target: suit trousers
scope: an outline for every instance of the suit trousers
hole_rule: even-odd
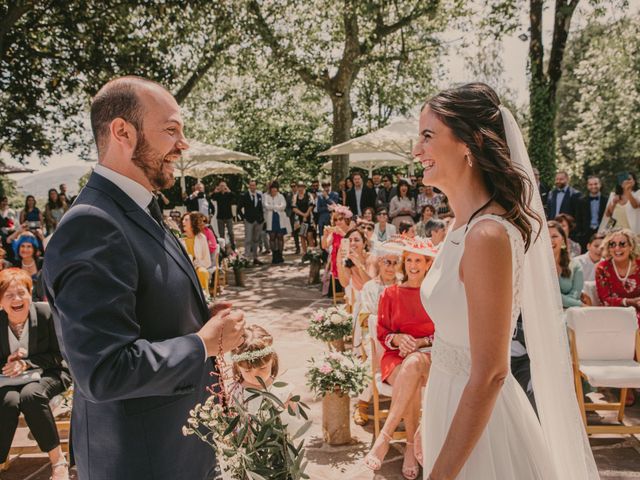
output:
[[[54,418],[49,403],[52,398],[64,392],[65,388],[62,381],[56,373],[50,373],[42,376],[41,380],[18,386],[0,387],[0,463],[4,462],[8,455],[18,423],[20,412],[24,415],[27,424],[40,449],[44,452],[48,452],[59,446],[60,441]]]
[[[258,246],[262,232],[262,222],[249,222],[246,220],[244,221],[245,233],[245,248],[244,246],[245,257],[254,259],[258,259]]]
[[[225,232],[228,231],[229,240],[231,247],[234,251],[236,246],[235,243],[235,238],[233,230],[233,218],[227,219],[217,219],[219,234],[222,238],[225,238]]]

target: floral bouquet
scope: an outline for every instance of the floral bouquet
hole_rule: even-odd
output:
[[[228,266],[234,270],[238,270],[248,268],[251,264],[250,260],[240,255],[234,251],[229,255],[228,260]]]
[[[258,480],[262,479],[285,480],[309,479],[304,472],[306,468],[304,441],[300,440],[297,446],[294,442],[304,435],[311,425],[306,413],[308,406],[301,402],[299,396],[294,396],[285,403],[268,391],[265,384],[263,389],[245,389],[250,395],[245,402],[235,402],[226,408],[221,405],[217,395],[211,395],[204,404],[198,404],[190,413],[187,426],[183,427],[183,435],[195,435],[213,448],[222,467],[229,477],[235,480]],[[301,417],[307,421],[292,435],[287,430],[286,416]],[[257,411],[253,414],[248,407],[249,401],[262,397]],[[287,386],[282,382],[276,382],[273,386],[280,387]]]
[[[306,332],[312,337],[325,342],[330,342],[336,340],[340,340],[352,333],[353,325],[353,317],[346,310],[343,306],[338,306],[318,310],[312,317]]]
[[[331,352],[324,354],[320,361],[313,358],[309,360],[310,366],[306,374],[308,387],[318,396],[323,396],[329,393],[339,392],[353,396],[360,394],[364,390],[370,379],[367,368],[355,358],[352,354],[348,353]]]

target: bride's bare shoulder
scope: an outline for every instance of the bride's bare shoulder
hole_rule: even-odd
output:
[[[510,249],[510,242],[508,233],[504,225],[500,222],[488,218],[486,219],[481,219],[471,228],[467,234],[465,242],[465,251],[472,251],[474,254],[481,253],[490,255],[503,253]]]

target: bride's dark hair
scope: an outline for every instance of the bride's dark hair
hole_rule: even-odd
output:
[[[512,163],[501,112],[499,98],[492,88],[482,83],[471,83],[440,92],[425,103],[441,122],[451,129],[457,139],[467,145],[474,161],[482,171],[485,183],[494,200],[507,211],[503,216],[521,232],[527,250],[532,241],[533,226],[529,218],[533,218],[542,226],[542,219],[529,207],[534,189],[529,179],[522,169]]]

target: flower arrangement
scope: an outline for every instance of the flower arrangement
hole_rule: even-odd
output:
[[[329,352],[324,354],[320,361],[313,358],[309,359],[310,366],[306,374],[308,387],[318,396],[321,396],[338,391],[353,396],[362,393],[370,378],[366,366],[362,364],[350,353]]]
[[[353,316],[346,311],[346,309],[341,306],[318,310],[312,317],[306,332],[312,337],[325,342],[330,342],[336,340],[340,340],[352,333],[353,325]]]
[[[318,263],[322,262],[322,254],[321,250],[317,249],[309,249],[302,257],[302,262],[309,262],[314,263],[314,262]]]
[[[229,255],[228,260],[228,266],[234,270],[238,270],[242,269],[247,268],[251,265],[250,261],[246,258],[240,255],[234,251]]]
[[[264,389],[245,389],[250,395],[245,403],[237,402],[225,408],[219,403],[217,394],[209,397],[204,404],[198,404],[190,413],[187,425],[183,427],[183,435],[195,435],[213,448],[227,477],[236,480],[259,479],[289,480],[308,479],[304,471],[306,467],[304,441],[300,441],[297,446],[293,443],[305,434],[311,425],[306,413],[308,406],[301,402],[299,396],[294,396],[285,404],[263,385]],[[306,420],[292,436],[287,430],[286,416],[301,417]],[[250,401],[261,397],[260,406],[254,414],[250,412],[247,405]],[[282,382],[276,382],[273,386],[280,387],[287,386]]]

